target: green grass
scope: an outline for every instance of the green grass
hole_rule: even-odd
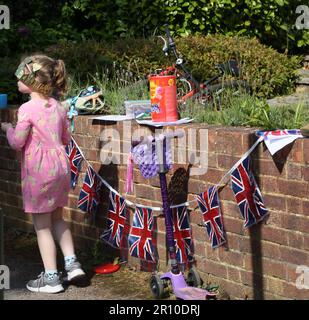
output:
[[[106,108],[106,113],[111,114],[125,114],[124,100],[142,100],[149,99],[149,93],[146,79],[134,79],[127,72],[121,71],[115,73],[105,69],[99,73],[98,71],[93,75],[89,75],[86,83],[82,83],[79,78],[71,77],[68,96],[72,96],[76,95],[80,92],[81,88],[85,88],[90,85],[95,85],[101,88],[104,96]]]
[[[269,130],[282,128],[286,129],[299,128],[309,121],[309,110],[302,103],[290,106],[286,106],[270,107],[266,100],[252,96],[247,94],[243,94],[239,96],[234,96],[230,93],[226,93],[221,102],[221,107],[218,111],[218,106],[205,106],[195,102],[189,102],[181,112],[181,117],[189,117],[194,118],[196,122],[220,125],[231,126],[257,127]]]
[[[286,129],[299,128],[309,122],[309,112],[308,107],[301,103],[297,105],[288,106],[270,107],[265,99],[245,93],[241,93],[236,96],[231,92],[227,91],[220,96],[220,108],[217,103],[205,106],[195,101],[188,101],[186,105],[180,108],[180,114],[182,118],[187,117],[194,118],[195,122],[220,125],[231,126],[258,127],[262,129],[269,130],[282,128]],[[131,75],[122,70],[110,72],[109,70],[102,70],[101,72],[97,72],[93,75],[89,75],[87,83],[83,83],[77,78],[71,78],[70,87],[68,96],[73,96],[79,93],[80,90],[90,85],[97,85],[102,89],[106,104],[106,114],[125,114],[124,100],[142,100],[149,99],[149,93],[146,79],[133,79]]]

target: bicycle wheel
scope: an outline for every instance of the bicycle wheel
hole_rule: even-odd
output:
[[[201,103],[204,104],[212,104],[210,105],[216,104],[220,109],[221,103],[221,98],[223,93],[227,91],[231,91],[233,95],[239,95],[243,93],[251,94],[251,89],[247,81],[243,80],[231,80],[222,83],[208,86],[208,87],[201,92],[199,98]],[[206,101],[203,101],[203,96],[207,97]]]
[[[215,92],[219,94],[225,90],[229,89],[233,89],[233,92],[241,91],[245,93],[250,93],[251,90],[249,85],[247,81],[243,80],[231,80],[222,83],[208,86],[206,89],[208,92],[213,93]]]
[[[192,91],[192,86],[190,82],[186,79],[181,77],[179,78],[177,78],[177,100],[181,102],[185,96]]]

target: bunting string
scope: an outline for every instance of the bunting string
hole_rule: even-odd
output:
[[[229,178],[229,177],[234,170],[251,154],[258,145],[258,144],[264,140],[264,136],[260,136],[257,140],[251,147],[248,151],[243,154],[243,155],[233,166],[221,179],[215,186],[215,190],[216,189],[222,185],[226,185],[227,181],[224,183],[225,179]]]
[[[226,186],[229,180],[242,218],[244,222],[244,228],[248,228],[264,219],[269,213],[264,204],[263,198],[250,167],[250,155],[263,140],[272,155],[273,154],[298,138],[304,137],[294,130],[279,130],[270,132],[262,132],[258,134],[259,138],[254,143],[241,157],[223,176],[218,183],[209,188],[205,191],[196,195],[194,199],[177,205],[170,206],[173,217],[173,230],[175,238],[175,246],[177,250],[177,261],[182,264],[193,258],[192,254],[193,242],[190,223],[188,217],[188,208],[194,201],[202,214],[205,228],[213,249],[219,247],[227,242],[218,192],[219,188]],[[128,242],[130,255],[148,261],[155,262],[157,258],[157,252],[155,248],[155,240],[152,236],[154,224],[154,212],[160,212],[157,216],[162,215],[163,208],[138,204],[126,199],[103,178],[94,169],[72,136],[72,139],[68,153],[71,164],[71,175],[75,181],[80,168],[75,161],[83,159],[87,166],[86,176],[81,191],[79,203],[83,205],[87,204],[86,210],[79,205],[82,210],[88,212],[94,201],[97,206],[98,190],[103,184],[110,192],[110,197],[107,228],[100,238],[114,247],[121,248],[126,238]],[[130,232],[126,235],[127,206],[135,209],[134,217]],[[143,176],[143,159],[139,166]],[[152,177],[158,170],[152,169]]]
[[[106,180],[96,173],[98,177],[104,186],[110,191],[123,198],[126,202],[129,207],[134,208],[138,207],[143,208],[148,208],[156,212],[163,212],[163,207],[156,207],[144,205],[132,202],[122,195],[111,186]],[[231,174],[247,156],[249,156],[259,144],[261,142],[264,140],[264,136],[260,136],[247,152],[244,153],[240,159],[233,166],[221,179],[214,187],[216,189],[223,184],[226,185],[227,181],[224,183],[225,179],[227,179]],[[194,198],[193,200],[184,202],[180,204],[170,206],[171,209],[179,208],[184,207],[189,207],[191,203],[195,203],[198,201]],[[73,141],[80,153],[85,163],[95,171],[91,164],[89,162],[80,148],[73,137],[72,138]]]

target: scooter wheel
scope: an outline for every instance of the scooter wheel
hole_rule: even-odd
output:
[[[159,275],[152,275],[150,281],[150,288],[153,295],[156,299],[160,299],[163,298],[164,294],[164,283],[162,279],[161,279]]]
[[[194,267],[190,269],[187,276],[187,280],[186,281],[188,285],[194,287],[198,287],[202,286],[203,282],[200,276],[195,267]]]

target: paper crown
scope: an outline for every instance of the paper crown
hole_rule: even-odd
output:
[[[28,57],[23,60],[18,67],[15,73],[15,76],[21,81],[25,84],[33,89],[38,92],[46,95],[50,93],[50,86],[45,84],[39,83],[36,78],[36,72],[42,68],[42,65],[38,63],[33,61],[31,57]]]

